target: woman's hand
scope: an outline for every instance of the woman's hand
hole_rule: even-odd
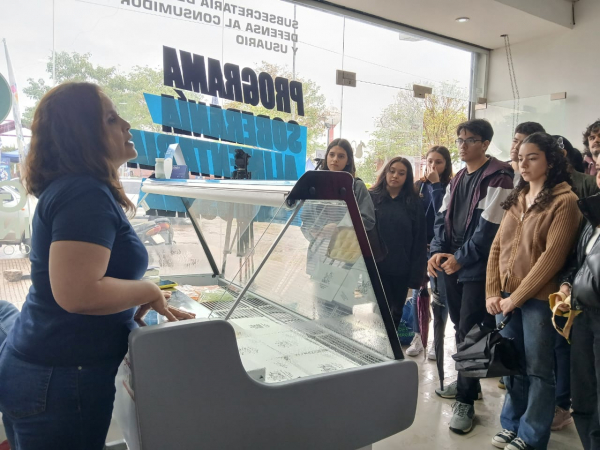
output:
[[[489,314],[494,315],[496,315],[502,312],[501,306],[500,306],[502,299],[501,297],[491,297],[486,300],[486,308]]]
[[[185,320],[194,319],[196,316],[196,314],[177,308],[173,306],[169,305],[168,308],[171,313],[179,320]]]
[[[560,292],[564,293],[567,296],[565,297],[569,297],[571,294],[572,289],[571,288],[568,284],[564,283],[563,283],[560,288]]]
[[[143,320],[143,319],[150,309],[154,309],[158,313],[164,316],[171,322],[178,321],[174,314],[169,310],[169,306],[166,300],[171,297],[171,293],[163,291],[156,285],[156,290],[154,298],[147,303],[140,306],[134,317],[134,320],[139,321]]]
[[[512,301],[510,297],[503,299],[501,299],[500,304],[500,306],[502,313],[505,317],[515,309],[516,309],[516,307]]]
[[[429,167],[427,170],[426,175],[427,179],[433,184],[434,183],[438,183],[440,182],[440,178],[438,172],[433,167]]]
[[[555,300],[559,310],[565,313],[571,311],[571,305],[565,301],[567,299],[571,296],[572,290],[570,285],[566,283],[561,285],[559,292],[555,296]],[[564,301],[562,296],[560,294],[564,296]]]
[[[134,319],[137,321],[142,321],[143,323],[143,318],[147,313],[150,309],[154,309],[160,314],[166,317],[171,321],[186,320],[192,319],[196,317],[195,313],[188,312],[175,307],[168,304],[168,300],[171,296],[171,292],[161,290],[161,293],[164,299],[167,302],[167,308],[166,311],[170,315],[165,314],[154,308],[150,302],[146,304],[141,306],[136,313]],[[162,303],[157,298],[158,305],[159,309]],[[173,317],[176,320],[172,320],[169,316]]]

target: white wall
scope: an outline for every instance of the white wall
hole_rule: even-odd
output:
[[[553,134],[563,134],[578,148],[582,148],[582,132],[592,122],[600,118],[600,0],[581,0],[575,7],[575,24],[574,28],[554,36],[522,43],[512,46],[512,53],[518,86],[521,98],[544,96],[557,92],[567,92],[568,98],[561,107],[562,123],[562,130],[546,130]],[[488,89],[488,103],[511,100],[512,94],[505,51],[503,46],[491,52]],[[498,45],[504,45],[500,37]],[[528,100],[522,100],[522,104]]]

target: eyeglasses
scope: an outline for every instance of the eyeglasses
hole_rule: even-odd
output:
[[[473,145],[476,142],[483,142],[483,140],[481,139],[472,139],[474,138],[460,139],[460,138],[455,141],[455,142],[458,147],[462,147],[461,146],[466,143],[468,147],[469,146]]]

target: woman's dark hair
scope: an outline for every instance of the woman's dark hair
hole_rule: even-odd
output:
[[[535,144],[545,155],[548,166],[547,178],[540,193],[536,199],[533,207],[537,207],[542,210],[550,204],[554,198],[553,191],[554,187],[562,182],[566,182],[572,185],[571,177],[568,171],[568,162],[557,142],[552,136],[546,133],[536,132],[525,139],[522,144]],[[506,200],[500,206],[507,211],[512,206],[517,204],[520,193],[530,184],[521,178],[518,184]]]
[[[326,153],[323,161],[321,170],[330,170],[327,164],[327,160],[330,150],[334,147],[338,146],[345,150],[348,158],[348,162],[343,170],[349,173],[355,178],[356,170],[354,160],[354,156],[352,147],[349,141],[342,138],[332,140],[326,149]]]
[[[453,176],[452,164],[450,152],[446,147],[442,146],[434,146],[429,149],[426,155],[426,160],[431,153],[439,153],[444,159],[446,164],[444,170],[440,176],[440,181],[443,186],[447,186]]]
[[[102,90],[95,84],[78,82],[68,82],[55,87],[46,93],[36,108],[31,129],[32,137],[29,152],[26,158],[24,178],[27,191],[38,198],[51,182],[63,176],[73,174],[89,175],[103,182],[108,186],[118,203],[129,211],[135,211],[135,207],[125,194],[116,169],[110,159],[109,143],[103,117]]]
[[[560,148],[560,141],[562,138],[562,147],[566,151],[567,155],[566,155],[568,163],[572,166],[574,170],[583,173],[585,172],[583,157],[580,151],[574,148],[568,139],[562,136],[558,135],[554,135],[553,138],[556,139]]]
[[[493,129],[491,125],[487,120],[483,119],[473,119],[462,123],[458,125],[456,133],[458,137],[463,129],[470,132],[474,135],[481,137],[483,141],[491,141],[493,137],[494,133]]]
[[[387,185],[386,176],[392,165],[398,162],[402,163],[406,167],[407,173],[405,182],[401,189],[399,196],[407,204],[411,204],[419,200],[419,197],[414,188],[414,181],[413,168],[410,162],[406,158],[400,157],[394,157],[384,167],[379,175],[377,180],[370,190],[375,193],[380,194],[387,193]]]

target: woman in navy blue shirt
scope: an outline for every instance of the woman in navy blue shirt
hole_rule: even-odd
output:
[[[430,148],[426,156],[426,171],[425,176],[415,183],[415,187],[420,196],[426,217],[427,233],[427,240],[428,246],[434,236],[434,227],[435,217],[442,205],[444,195],[447,187],[453,175],[450,152],[445,146],[435,146]],[[418,289],[413,291],[412,305],[413,317],[413,328],[415,332],[415,336],[411,344],[406,353],[410,356],[418,356],[423,350],[420,333],[417,306]],[[432,288],[435,294],[444,305],[445,300],[435,287],[437,283],[435,279],[432,282]],[[435,350],[432,345],[428,352],[428,359],[435,360]],[[448,311],[445,307],[443,319],[445,324],[448,316]]]
[[[141,317],[151,307],[172,321],[178,320],[169,308],[164,294],[155,284],[141,280],[149,262],[146,249],[133,230],[123,210],[134,211],[134,206],[125,194],[118,177],[118,167],[138,155],[131,140],[130,124],[119,116],[109,98],[95,85],[87,83],[65,83],[46,93],[36,109],[32,127],[32,140],[26,162],[25,180],[28,191],[39,199],[32,225],[31,277],[32,285],[22,310],[0,351],[0,409],[11,448],[29,450],[55,448],[74,450],[102,449],[110,423],[115,391],[114,383],[117,369],[127,350],[129,333],[135,326],[134,315]]]

